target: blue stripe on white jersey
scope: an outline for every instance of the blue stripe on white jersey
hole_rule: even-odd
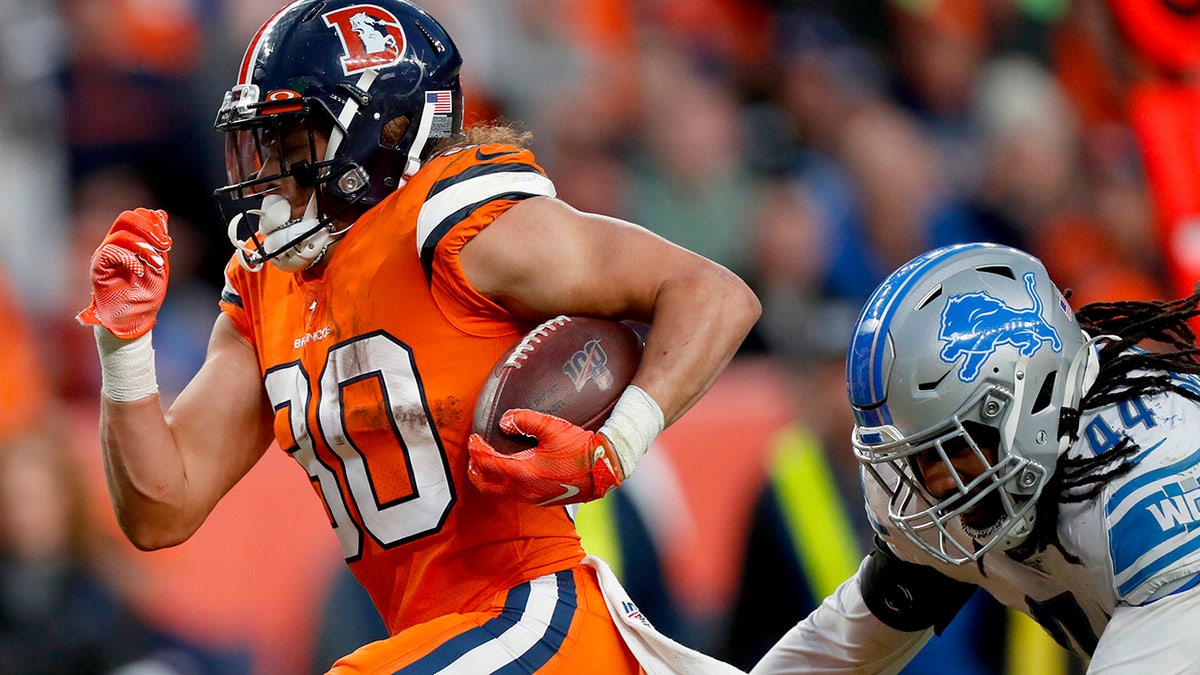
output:
[[[1146,582],[1180,566],[1180,562],[1193,558],[1200,560],[1200,487],[1196,477],[1200,470],[1200,448],[1185,457],[1170,464],[1134,476],[1112,494],[1105,506],[1106,519],[1110,530],[1109,547],[1118,595],[1125,599]],[[1164,444],[1163,440],[1139,455],[1139,462],[1144,461]]]
[[[883,403],[886,396],[883,367],[890,325],[911,289],[922,279],[930,268],[948,256],[987,246],[986,244],[968,244],[936,249],[915,258],[891,274],[875,291],[865,305],[856,324],[856,333],[852,336],[847,361],[847,379],[851,401],[858,427],[876,427],[891,423],[890,412]]]
[[[412,675],[498,673],[513,675],[532,673],[543,667],[559,650],[568,632],[578,604],[573,574],[568,570],[538,578],[516,587],[509,592],[503,612],[479,627],[465,631],[444,643],[426,656],[398,671],[397,675]]]
[[[1121,511],[1127,510],[1126,504],[1130,498],[1145,490],[1147,485],[1175,475],[1174,465],[1154,470],[1128,482],[1113,493],[1106,505],[1106,514],[1111,518],[1115,516],[1119,518]],[[1159,442],[1139,453],[1136,461],[1140,462],[1149,456],[1153,451],[1162,446],[1165,440],[1160,440]]]
[[[1191,374],[1177,373],[1171,373],[1173,382],[1182,388],[1196,394],[1200,395],[1200,377]]]

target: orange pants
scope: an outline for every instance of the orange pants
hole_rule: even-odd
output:
[[[405,675],[502,673],[508,675],[561,673],[580,674],[632,675],[643,672],[614,625],[593,570],[583,566],[544,576],[498,594],[486,610],[446,615],[406,629],[390,638],[367,644],[335,663],[327,675],[401,674]]]

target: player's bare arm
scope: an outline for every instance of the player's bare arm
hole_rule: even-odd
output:
[[[643,228],[617,219],[581,212],[556,199],[534,198],[516,204],[462,248],[462,267],[475,288],[510,311],[535,320],[561,313],[639,319],[652,324],[642,363],[633,383],[648,392],[661,407],[667,425],[688,410],[711,386],[760,314],[759,302],[747,285],[724,267],[669,242]]]
[[[270,425],[254,353],[226,318],[217,322],[210,342],[209,357],[201,372],[173,406],[170,415],[164,415],[159,396],[151,334],[167,291],[171,240],[166,212],[140,208],[120,213],[91,259],[92,302],[77,316],[82,323],[93,326],[101,364],[101,442],[111,498],[119,523],[132,543],[145,550],[182,543],[197,529],[222,495],[241,477],[266,449]]]
[[[180,544],[192,535],[226,492],[257,462],[271,442],[271,421],[254,351],[223,314],[214,326],[204,365],[164,415],[158,394],[131,401],[116,401],[102,395],[100,437],[110,495],[122,530],[134,545],[142,549],[156,549]]]

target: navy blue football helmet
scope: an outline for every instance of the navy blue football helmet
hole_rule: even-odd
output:
[[[229,222],[229,233],[244,265],[254,270],[268,260],[287,270],[301,269],[316,262],[332,238],[339,235],[332,221],[352,204],[362,208],[379,202],[416,172],[437,140],[462,133],[463,99],[459,76],[462,59],[450,36],[434,18],[407,0],[296,0],[271,17],[251,40],[239,72],[237,84],[224,96],[214,127],[226,134],[227,185],[214,192]],[[279,181],[288,177],[313,194],[303,217],[292,219],[288,202],[276,193]],[[327,139],[321,156],[319,139]]]

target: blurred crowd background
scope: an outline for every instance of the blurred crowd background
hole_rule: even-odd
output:
[[[854,567],[868,543],[850,452],[842,366],[850,327],[863,300],[886,273],[926,248],[958,241],[989,240],[1023,247],[1042,257],[1074,302],[1172,297],[1190,291],[1186,230],[1177,227],[1193,190],[1185,148],[1196,146],[1187,51],[1149,54],[1119,13],[1141,4],[1180,24],[1167,39],[1191,45],[1194,2],[1141,0],[427,0],[420,3],[447,26],[463,55],[469,123],[503,118],[534,132],[533,148],[564,199],[577,207],[634,221],[728,266],[754,286],[764,305],[763,319],[713,393],[661,438],[661,449],[613,499],[580,515],[588,546],[611,559],[650,619],[677,638],[746,667]],[[379,630],[369,605],[348,584],[321,512],[299,470],[276,451],[231,494],[193,541],[172,551],[138,554],[119,537],[106,500],[95,432],[99,376],[92,335],[72,318],[88,302],[88,258],[119,211],[137,206],[167,209],[175,242],[169,294],[154,335],[164,399],[176,394],[201,363],[230,249],[210,191],[224,182],[222,140],[210,125],[251,36],[280,0],[0,0],[0,314],[5,332],[0,358],[0,673],[294,673],[321,668]],[[1019,621],[981,600],[965,613],[941,673],[1049,672],[1020,659],[1046,658],[1060,673],[1080,668]],[[1178,105],[1130,106],[1149,91]]]

